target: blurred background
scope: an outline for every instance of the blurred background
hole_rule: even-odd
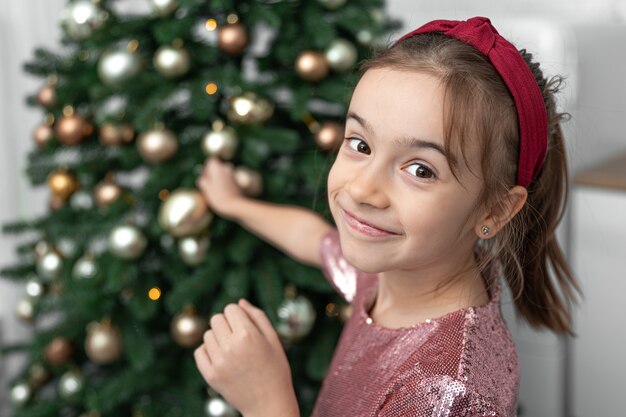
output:
[[[625,315],[619,306],[626,291],[626,180],[618,171],[626,172],[626,136],[624,126],[626,118],[626,0],[518,0],[514,1],[482,0],[441,0],[437,1],[387,0],[388,14],[401,20],[403,27],[391,36],[395,38],[414,27],[434,18],[464,19],[477,15],[488,16],[503,36],[533,52],[547,74],[562,74],[567,81],[558,107],[572,115],[571,120],[565,124],[573,182],[571,206],[561,230],[561,240],[583,288],[585,296],[575,313],[577,337],[564,339],[530,329],[513,318],[511,302],[504,299],[503,307],[521,357],[520,405],[524,416],[624,416],[620,404],[622,377],[626,372],[623,348],[626,344]],[[23,63],[31,58],[35,46],[59,49],[60,28],[57,20],[66,0],[5,1],[0,11],[0,193],[0,223],[41,214],[48,208],[46,189],[31,189],[24,175],[27,152],[33,148],[32,131],[42,118],[39,111],[25,106],[25,98],[42,84],[22,70]],[[0,283],[0,343],[13,342],[28,339],[30,328],[15,317],[15,310],[24,288],[3,279]],[[8,361],[0,359],[0,405],[6,402],[8,380],[20,365],[17,357]],[[15,241],[4,234],[0,239],[0,266],[13,262]]]

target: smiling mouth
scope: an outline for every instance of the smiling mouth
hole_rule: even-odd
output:
[[[341,209],[342,214],[345,221],[348,226],[354,230],[364,235],[371,237],[379,237],[398,236],[398,234],[384,229],[379,228],[355,216],[351,213],[344,209]]]

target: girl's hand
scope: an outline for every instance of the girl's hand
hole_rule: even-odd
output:
[[[297,402],[292,384],[291,373],[287,359],[278,336],[264,312],[243,299],[237,304],[227,304],[223,314],[214,315],[211,319],[211,329],[204,334],[204,344],[197,348],[194,354],[197,366],[206,382],[246,417],[268,416],[277,417],[281,416],[292,417],[299,415]]]
[[[206,160],[202,174],[198,179],[196,183],[207,203],[213,212],[223,217],[229,218],[230,213],[234,208],[238,200],[244,197],[234,178],[234,169],[232,164],[223,162],[216,158],[212,157]]]

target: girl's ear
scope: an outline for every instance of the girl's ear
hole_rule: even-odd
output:
[[[478,237],[482,239],[488,239],[494,237],[522,208],[526,202],[528,194],[526,188],[516,185],[507,192],[501,199],[491,206],[481,218],[479,218],[475,226],[475,232]]]

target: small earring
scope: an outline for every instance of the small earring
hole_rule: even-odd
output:
[[[481,232],[484,236],[488,236],[490,232],[490,228],[488,226],[484,225],[481,228]]]

